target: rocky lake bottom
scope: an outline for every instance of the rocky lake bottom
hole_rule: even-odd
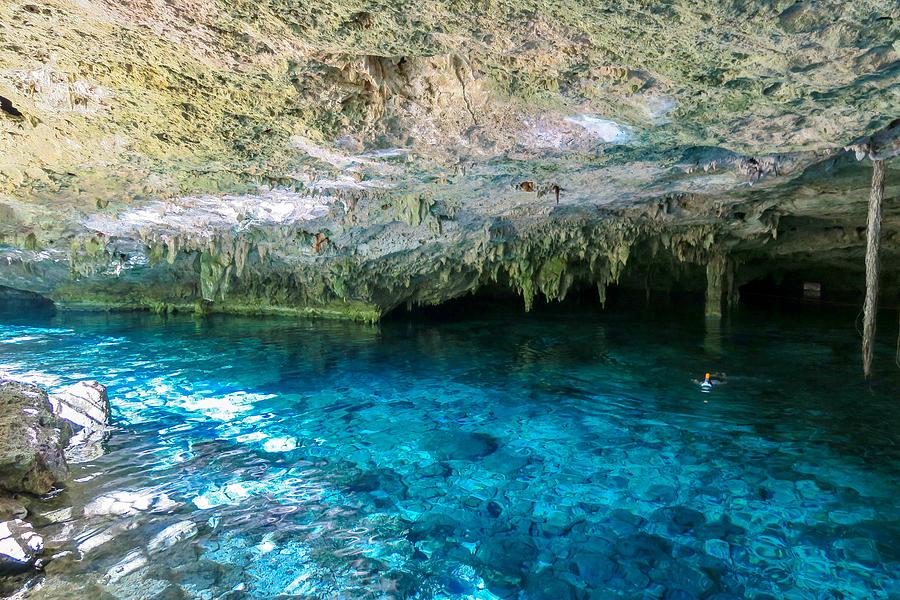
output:
[[[862,381],[854,310],[822,306],[741,307],[717,328],[692,306],[620,302],[603,311],[591,304],[565,303],[524,314],[519,306],[470,302],[435,311],[397,315],[376,326],[323,321],[60,312],[9,304],[0,311],[0,371],[51,389],[89,377],[108,386],[113,425],[103,456],[70,466],[72,481],[28,516],[55,558],[37,575],[15,581],[19,598],[452,598],[503,599],[662,598],[670,600],[900,598],[900,372],[893,363],[896,313],[886,314],[873,384]],[[707,371],[725,371],[727,383],[704,394],[692,380]]]

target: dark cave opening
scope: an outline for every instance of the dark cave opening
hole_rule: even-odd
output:
[[[0,111],[1,111],[15,118],[23,118],[24,116],[22,112],[14,106],[11,100],[3,96],[0,96]]]
[[[7,287],[0,285],[0,311],[8,314],[12,314],[19,311],[34,311],[51,313],[55,311],[55,306],[51,300],[39,294]]]

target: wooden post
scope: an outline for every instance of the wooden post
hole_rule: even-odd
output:
[[[884,189],[884,160],[873,160],[873,171],[868,211],[867,232],[867,242],[865,259],[866,273],[866,293],[864,305],[864,319],[863,342],[862,348],[864,376],[868,379],[871,375],[879,283],[879,272],[880,266],[879,257]]]

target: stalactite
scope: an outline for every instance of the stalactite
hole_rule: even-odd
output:
[[[864,307],[864,324],[862,349],[864,376],[870,379],[872,365],[879,283],[879,270],[880,266],[879,257],[884,189],[884,164],[882,160],[874,160],[867,224],[867,243],[865,260],[866,272],[866,293]]]
[[[164,242],[166,246],[168,251],[167,256],[167,261],[169,265],[174,264],[178,251],[178,241],[175,236],[164,238]]]

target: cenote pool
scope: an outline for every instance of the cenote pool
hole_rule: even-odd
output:
[[[544,307],[526,316],[518,305],[462,303],[441,313],[402,313],[375,327],[323,321],[47,312],[9,308],[0,317],[0,371],[50,387],[92,377],[109,386],[115,426],[102,457],[71,466],[74,481],[44,504],[32,521],[55,552],[64,552],[19,594],[35,598],[547,598],[702,598],[900,598],[900,372],[892,362],[896,313],[884,315],[874,384],[862,384],[853,310],[811,306],[741,307],[720,329],[705,326],[699,302],[682,309],[675,303],[645,307],[624,301],[603,311],[589,302]],[[705,395],[690,380],[708,370],[726,371],[728,383]]]

